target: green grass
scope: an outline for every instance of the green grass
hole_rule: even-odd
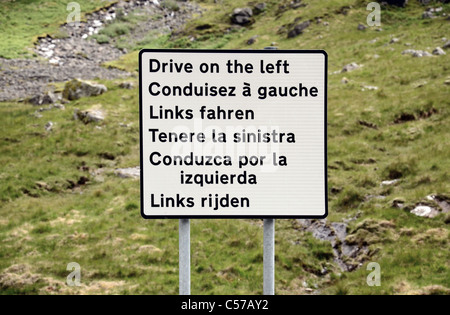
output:
[[[334,262],[331,244],[314,239],[311,234],[301,231],[296,220],[276,220],[276,290],[278,294],[305,294],[304,284],[323,294],[448,294],[450,250],[448,216],[442,214],[433,219],[419,218],[407,211],[431,194],[450,195],[450,129],[449,86],[443,83],[450,78],[450,55],[427,58],[414,58],[400,54],[407,48],[431,50],[443,44],[442,38],[448,36],[448,23],[442,19],[421,20],[424,8],[412,0],[407,9],[391,8],[382,10],[382,33],[370,28],[364,31],[357,31],[358,23],[364,23],[368,13],[362,0],[317,1],[297,10],[282,10],[281,6],[290,1],[268,1],[268,10],[255,18],[255,23],[245,28],[230,31],[229,15],[233,7],[248,6],[247,1],[223,0],[216,4],[211,1],[200,2],[208,11],[202,18],[191,20],[182,34],[161,36],[150,33],[136,48],[201,48],[258,49],[275,43],[282,49],[325,49],[329,56],[328,140],[330,222],[339,222],[357,215],[357,220],[350,223],[348,241],[369,247],[363,265],[355,272],[342,272]],[[0,103],[0,165],[0,244],[0,275],[12,265],[25,264],[41,280],[26,286],[0,288],[0,294],[14,293],[31,294],[52,293],[46,289],[53,284],[57,293],[119,293],[178,294],[178,222],[174,220],[142,220],[139,214],[139,181],[118,179],[113,173],[115,168],[139,165],[138,91],[118,89],[119,81],[106,81],[109,91],[101,96],[83,99],[68,104],[65,111],[55,110],[42,113],[43,118],[32,117],[36,109],[24,103]],[[192,294],[262,294],[262,225],[260,220],[192,220]],[[106,121],[100,124],[86,125],[72,119],[73,108],[85,109],[99,104],[107,112]],[[330,26],[314,23],[300,37],[289,39],[279,28],[293,23],[298,16],[303,20],[321,17]],[[82,267],[82,287],[73,289],[64,285],[67,263],[77,261]],[[138,52],[134,51],[118,60],[106,64],[137,73]],[[381,264],[381,287],[369,287],[366,283],[368,262]],[[352,62],[364,65],[361,69],[345,74],[337,73],[345,65]],[[400,198],[405,201],[405,210],[392,208],[393,201]],[[48,120],[56,123],[53,132],[45,132],[44,126]],[[73,187],[82,176],[90,179],[85,186]],[[381,186],[381,181],[400,179],[394,186]],[[257,42],[250,47],[245,42],[254,35],[259,35]],[[361,90],[366,84],[380,87],[375,91]],[[399,118],[405,115],[414,116],[414,120],[402,122]],[[347,15],[341,14],[341,7],[352,5]],[[391,37],[399,37],[400,43],[388,45]],[[449,15],[450,5],[439,3]],[[377,128],[365,127],[360,121],[372,124]],[[120,123],[132,124],[128,128],[120,127]],[[347,85],[341,82],[344,77],[350,80]],[[90,173],[100,169],[104,171],[97,175]],[[325,267],[329,272],[325,275],[320,274]],[[114,160],[104,158],[113,155]]]
[[[138,108],[137,90],[119,90],[118,82],[105,82],[110,90],[104,95],[72,102],[64,111],[56,109],[43,113],[44,117],[38,119],[31,116],[36,109],[24,103],[2,103],[0,109],[4,131],[0,144],[2,165],[9,165],[1,170],[2,181],[8,185],[1,185],[1,211],[0,240],[3,245],[0,251],[0,271],[15,263],[31,265],[32,274],[40,276],[41,281],[26,288],[5,287],[0,289],[0,293],[46,293],[50,283],[56,282],[61,293],[114,293],[176,294],[178,283],[178,220],[142,220],[139,213],[139,181],[118,179],[113,173],[115,168],[139,165]],[[262,293],[262,220],[194,220],[192,226],[193,292],[204,294]],[[291,234],[292,222],[278,222],[277,278],[283,279],[279,284],[280,290],[289,291],[290,282],[301,276],[307,278],[310,271],[318,272],[327,265],[330,269],[331,246],[306,236],[305,246],[294,245],[297,236]],[[86,125],[72,118],[74,108],[85,109],[100,105],[107,113],[105,123]],[[65,286],[66,265],[74,260],[82,266],[83,287],[72,289]],[[145,245],[152,245],[159,249],[153,253],[138,249]],[[43,127],[48,120],[54,122],[53,131],[46,133]],[[72,187],[82,176],[89,179],[86,185]],[[112,282],[109,289],[96,288],[100,281]],[[114,156],[114,160],[102,158],[105,152]],[[92,171],[104,169],[100,176],[93,176]],[[127,128],[119,127],[122,122],[133,124]],[[19,122],[24,128],[16,128]],[[309,250],[318,257],[311,256]]]

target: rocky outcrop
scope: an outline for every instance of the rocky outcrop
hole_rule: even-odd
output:
[[[310,21],[306,21],[296,25],[288,34],[288,38],[293,38],[298,36],[302,34],[311,24],[311,22]]]
[[[106,86],[78,79],[74,79],[66,83],[63,93],[63,97],[68,100],[75,100],[79,99],[83,97],[97,96],[107,91]]]
[[[232,14],[231,15],[231,19],[232,23],[240,25],[245,25],[253,23],[254,20],[252,19],[253,15],[253,11],[251,8],[247,7],[248,8],[238,8],[234,9]]]
[[[57,102],[57,98],[52,92],[48,92],[43,94],[38,94],[28,99],[28,103],[29,103],[36,106],[47,105]]]

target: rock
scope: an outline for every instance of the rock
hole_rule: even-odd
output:
[[[35,183],[36,186],[41,189],[49,190],[50,187],[49,186],[46,182],[40,181],[39,181]]]
[[[414,52],[412,56],[415,57],[430,57],[433,55],[431,54],[430,53],[426,51],[421,51],[419,50],[415,52],[415,54]]]
[[[103,111],[99,109],[95,108],[94,108],[83,111],[78,110],[80,109],[75,109],[74,112],[74,118],[75,120],[79,120],[86,124],[88,124],[94,122],[100,122],[104,120],[105,119],[105,115]]]
[[[52,131],[52,127],[53,129],[54,123],[50,121],[44,126],[46,127],[44,127],[47,132],[48,132]]]
[[[38,118],[38,119],[44,117],[37,111],[35,111],[32,115],[33,117]]]
[[[294,10],[300,8],[300,7],[304,7],[308,5],[303,3],[302,4],[302,0],[293,0],[290,5],[290,8]]]
[[[416,88],[420,88],[423,87],[429,83],[426,81],[420,81],[413,84],[415,85],[412,85]]]
[[[61,104],[57,103],[56,102],[53,106],[53,108],[59,109],[61,110],[65,110],[65,106]]]
[[[100,95],[107,91],[106,86],[78,79],[74,79],[66,83],[63,93],[63,97],[69,100],[76,100],[82,97],[87,97]]]
[[[402,53],[402,55],[410,54],[411,55],[415,53],[416,51],[412,49],[406,49],[408,50],[404,50]]]
[[[376,86],[365,85],[365,87],[364,85],[362,91],[363,91],[367,90],[372,91],[380,89]]]
[[[359,69],[361,66],[356,63],[353,63],[349,64],[343,67],[342,71],[341,71],[342,73],[349,72]]]
[[[252,37],[247,41],[247,45],[254,45],[252,44],[256,43],[258,36],[259,35],[256,35]]]
[[[401,198],[397,198],[393,200],[392,205],[393,208],[403,209],[405,206],[405,200]]]
[[[416,215],[416,216],[428,218],[433,218],[437,216],[440,212],[434,208],[424,205],[419,205],[411,211],[411,213]]]
[[[310,21],[306,21],[304,22],[299,24],[294,27],[288,34],[288,38],[293,38],[298,36],[303,33],[305,29],[309,27],[311,23]]]
[[[44,105],[51,104],[55,103],[57,101],[57,97],[51,92],[48,92],[44,94],[40,94],[36,95],[28,100],[29,103],[33,105],[38,106]]]
[[[126,178],[139,179],[140,177],[140,166],[137,166],[137,167],[121,169],[116,169],[115,172],[116,175],[121,178]]]
[[[428,57],[432,56],[432,54],[426,51],[420,50],[407,49],[402,52],[402,55],[406,55],[407,54],[412,55],[414,57],[419,57],[417,58],[424,57]]]
[[[442,55],[446,55],[445,51],[440,47],[438,47],[434,49],[432,53],[434,55],[438,55],[438,56]]]
[[[397,38],[392,38],[389,43],[391,44],[398,43],[400,40]]]
[[[351,271],[357,269],[359,264],[355,264],[354,259],[358,260],[363,256],[367,249],[365,246],[359,247],[356,245],[351,245],[346,242],[347,232],[347,223],[334,222],[330,224],[325,220],[310,220],[299,220],[297,221],[303,230],[312,233],[313,237],[322,241],[326,241],[330,242],[333,249],[333,254],[336,262],[343,271]]]
[[[399,181],[400,183],[400,179],[393,179],[395,180],[391,180],[383,181],[381,184],[381,186],[389,186],[397,184]]]
[[[450,41],[447,41],[443,46],[442,48],[445,49],[449,49],[450,47]]]
[[[123,89],[133,89],[134,87],[134,83],[132,82],[123,82],[119,84],[119,87]]]
[[[430,11],[426,11],[422,14],[422,18],[425,19],[431,19],[435,18],[434,13]]]
[[[342,77],[341,83],[344,84],[348,84],[349,83],[349,79],[345,77],[343,79]]]
[[[42,112],[49,111],[53,109],[53,107],[54,106],[50,105],[47,107],[42,107],[37,110],[37,112]]]
[[[267,4],[265,3],[259,3],[254,6],[254,10],[256,15],[260,14],[266,11],[267,8]]]
[[[357,28],[358,30],[362,31],[368,29],[366,28],[368,27],[363,24],[359,24]]]
[[[427,199],[431,201],[434,201],[441,209],[443,213],[450,213],[450,197],[443,195],[429,195],[431,196],[427,196]]]
[[[245,25],[249,24],[253,22],[252,18],[253,16],[253,11],[251,8],[247,7],[248,8],[240,8],[234,9],[234,10],[231,16],[232,23],[240,25]]]

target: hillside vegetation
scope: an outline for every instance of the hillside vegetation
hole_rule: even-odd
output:
[[[328,145],[329,217],[322,227],[333,230],[334,223],[346,223],[345,240],[335,240],[335,249],[350,246],[357,249],[355,254],[336,257],[331,241],[320,239],[310,227],[315,223],[292,220],[276,220],[276,293],[281,294],[450,294],[450,179],[450,54],[415,57],[403,51],[410,49],[432,52],[450,40],[450,5],[434,0],[425,5],[413,0],[404,8],[392,6],[382,7],[381,26],[367,27],[367,1],[353,0],[299,1],[267,0],[265,9],[244,26],[233,25],[230,16],[235,8],[254,7],[257,2],[239,0],[197,1],[204,10],[182,28],[167,35],[152,34],[137,46],[127,46],[129,53],[104,65],[125,70],[133,74],[130,80],[97,80],[109,89],[101,96],[82,98],[65,104],[65,110],[55,109],[37,112],[39,108],[20,101],[0,103],[0,294],[122,293],[178,294],[178,220],[142,220],[139,210],[139,180],[117,177],[115,169],[139,166],[138,48],[254,49],[275,46],[281,49],[324,49],[329,56]],[[262,294],[262,220],[192,220],[192,294]],[[1,3],[0,25],[6,25],[0,36],[0,56],[14,59],[30,49],[34,39],[42,33],[58,33],[58,25],[65,22],[57,12],[65,12],[65,1],[7,1]],[[73,118],[75,108],[82,110],[97,108],[106,113],[104,122],[86,124]],[[65,284],[69,262],[78,262],[82,269],[82,287],[69,287]],[[381,268],[381,286],[369,287],[366,282],[369,262],[377,262]],[[413,214],[418,206],[430,207],[437,213],[431,218]],[[309,20],[309,26],[296,37],[287,36],[295,26]],[[422,18],[427,8],[438,8],[434,18]],[[92,12],[102,1],[82,1]],[[350,72],[341,72],[345,65],[356,63],[358,68]],[[36,6],[45,13],[36,18],[30,8]],[[120,87],[123,81],[132,83],[131,89]],[[57,83],[52,86],[58,91],[64,84]],[[345,272],[338,260],[351,269]],[[51,120],[52,128],[45,127]]]

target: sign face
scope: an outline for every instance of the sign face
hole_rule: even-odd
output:
[[[327,54],[323,51],[308,51],[142,50],[139,56],[140,86],[141,192],[141,213],[144,218],[323,218],[327,216],[327,118]]]

